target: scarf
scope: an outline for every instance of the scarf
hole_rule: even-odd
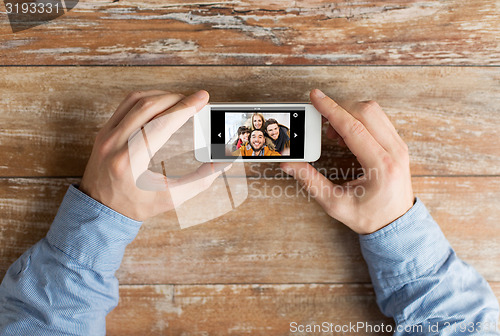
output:
[[[286,142],[290,141],[289,140],[289,136],[287,135],[287,131],[286,127],[282,126],[279,126],[279,130],[280,128],[278,139],[275,140],[271,139],[273,142],[275,146],[275,150],[280,153],[282,152],[285,146]]]

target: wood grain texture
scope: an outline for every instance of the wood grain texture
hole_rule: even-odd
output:
[[[302,325],[328,323],[339,325],[347,325],[363,321],[372,325],[388,324],[393,326],[393,322],[381,314],[376,304],[372,287],[368,285],[324,285],[318,284],[268,285],[257,284],[253,285],[190,285],[174,286],[168,285],[146,286],[120,286],[120,302],[117,308],[107,316],[107,335],[264,335],[290,335],[290,323],[295,322]],[[332,334],[353,335],[391,335],[391,333],[357,333],[347,332]],[[294,333],[300,335],[325,335],[333,333]]]
[[[127,93],[134,90],[161,89],[188,94],[200,88],[208,89],[212,101],[307,101],[309,90],[318,86],[338,101],[376,99],[385,110],[403,138],[408,143],[411,155],[411,167],[413,175],[500,175],[500,149],[497,143],[500,126],[500,67],[449,68],[435,67],[76,67],[10,67],[0,69],[0,147],[0,176],[82,176],[96,133],[106,121]],[[356,167],[356,159],[348,152],[324,138],[322,156],[317,167],[345,168]],[[277,167],[272,165],[248,166],[247,174],[262,175],[264,169]],[[192,155],[183,159],[182,164],[192,166],[197,164]],[[189,129],[181,140],[193,139]]]
[[[307,101],[309,90],[317,86],[339,101],[377,99],[409,146],[414,188],[440,226],[459,256],[477,269],[489,282],[500,299],[500,150],[497,144],[500,125],[500,8],[497,0],[294,1],[290,0],[266,1],[115,1],[86,1],[53,22],[13,34],[0,2],[0,222],[0,278],[14,260],[46,234],[69,183],[78,183],[90,153],[96,132],[104,124],[127,93],[134,90],[161,89],[188,94],[203,87],[211,93],[211,101]],[[328,322],[343,325],[363,321],[373,325],[393,323],[379,312],[356,234],[331,218],[291,179],[284,178],[275,164],[245,164],[248,181],[241,180],[242,170],[227,173],[233,196],[247,197],[242,205],[225,214],[226,205],[218,195],[227,191],[222,180],[183,207],[144,222],[136,240],[128,247],[117,275],[120,282],[120,304],[107,318],[107,335],[290,335],[290,322],[309,324]],[[198,166],[188,148],[193,129],[187,124],[151,162],[152,170],[168,157],[168,173],[176,176]],[[339,180],[349,179],[359,165],[351,153],[324,139],[321,159],[314,165]],[[185,230],[178,226],[186,214],[205,215],[219,211],[221,216]],[[343,335],[391,335],[377,332],[348,333]],[[133,67],[86,67],[81,65],[129,65]],[[39,67],[35,65],[76,65],[80,67]],[[388,65],[359,68],[351,65]],[[484,67],[446,67],[479,65]],[[132,65],[164,65],[142,67]]]
[[[343,225],[333,220],[291,180],[265,179],[249,179],[248,184],[248,198],[236,209],[204,224],[181,230],[174,210],[144,223],[137,238],[128,247],[121,267],[117,274],[121,284],[196,284],[217,283],[221,284],[248,283],[366,283],[370,281],[366,267],[360,253],[357,236]],[[495,177],[415,177],[413,181],[415,192],[423,201],[440,226],[459,256],[471,264],[490,281],[500,281],[500,180]],[[0,221],[0,277],[4,274],[8,266],[29,247],[44,236],[49,227],[68,184],[78,180],[70,179],[5,179],[0,179],[0,211],[3,215]],[[212,200],[203,211],[219,205]],[[194,207],[194,212],[202,209]]]
[[[498,40],[500,29],[498,1],[482,0],[419,1],[415,0],[377,1],[316,0],[306,1],[281,0],[277,1],[180,1],[115,1],[111,2],[82,1],[70,12],[47,24],[13,34],[6,17],[0,22],[0,63],[6,65],[50,65],[121,64],[128,65],[151,64],[173,65],[177,64],[246,65],[297,64],[428,65],[500,65],[500,47]]]
[[[327,285],[319,284],[301,285],[202,285],[192,286],[188,285],[178,286],[165,285],[149,286],[120,286],[120,302],[117,308],[107,316],[107,335],[116,335],[214,335],[354,335],[358,336],[371,335],[392,335],[392,332],[376,332],[375,327],[385,325],[384,331],[390,330],[388,326],[394,327],[394,322],[381,314],[375,302],[373,290],[370,285],[355,285],[345,284]],[[339,327],[362,322],[372,327],[361,328],[356,332],[351,331],[337,332],[291,333],[290,322],[305,325],[323,324],[323,322],[332,323]],[[497,297],[500,297],[500,282],[490,284]]]

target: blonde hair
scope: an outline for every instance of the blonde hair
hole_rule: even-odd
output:
[[[254,124],[254,118],[255,116],[259,116],[260,117],[262,121],[262,125],[261,128],[263,128],[266,121],[264,117],[261,113],[254,113],[251,118],[251,122],[250,129],[253,130],[255,129]]]

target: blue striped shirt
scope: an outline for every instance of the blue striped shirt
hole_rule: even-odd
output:
[[[47,236],[23,254],[8,270],[0,286],[0,335],[105,335],[105,316],[118,304],[118,282],[114,274],[121,264],[125,248],[137,235],[141,223],[126,217],[92,199],[71,185]],[[495,332],[498,319],[498,302],[486,281],[471,267],[458,258],[421,201],[417,199],[416,203],[404,216],[373,234],[360,236],[361,248],[368,265],[379,305],[383,313],[394,318],[396,322],[395,335],[500,335]],[[464,327],[470,328],[462,333]]]
[[[413,207],[404,215],[389,225],[369,235],[360,236],[361,250],[367,263],[379,306],[384,315],[393,317],[396,323],[394,335],[499,335],[498,330],[499,307],[497,299],[485,279],[473,268],[458,258],[438,226],[418,197]]]

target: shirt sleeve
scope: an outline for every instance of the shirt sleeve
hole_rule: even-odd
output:
[[[404,215],[389,225],[374,233],[360,236],[360,241],[362,253],[367,263],[379,306],[384,314],[394,318],[396,323],[394,335],[499,335],[498,330],[499,307],[497,299],[485,279],[470,266],[458,258],[438,226],[418,197],[413,207]]]
[[[118,304],[118,282],[114,274],[119,267],[126,247],[137,235],[141,223],[126,217],[103,205],[80,191],[74,186],[70,186],[47,235],[15,261],[8,270],[0,286],[0,335],[105,335],[105,316]]]

